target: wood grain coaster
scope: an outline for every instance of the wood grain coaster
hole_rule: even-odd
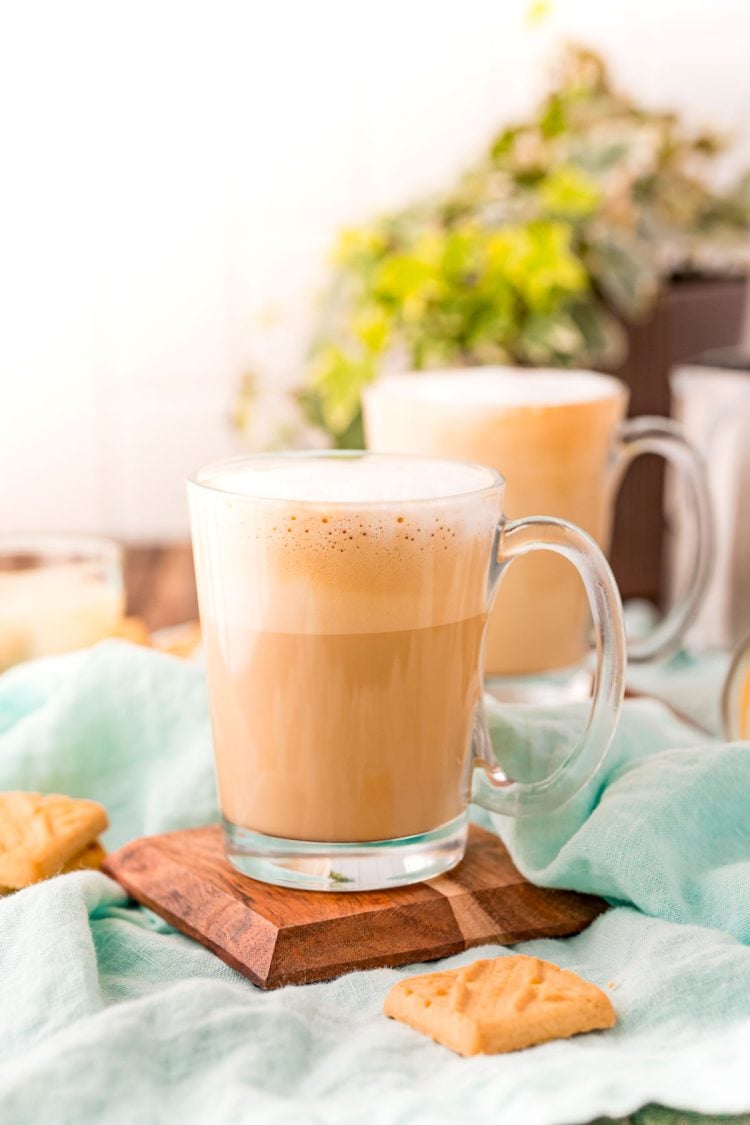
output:
[[[579,893],[537,888],[519,874],[499,837],[471,825],[466,857],[455,870],[424,883],[382,891],[340,893],[297,891],[257,882],[237,872],[225,859],[219,826],[181,831],[135,840],[108,857],[104,869],[136,899],[184,933],[205,945],[228,964],[263,989],[330,979],[353,970],[436,960],[484,943],[510,944],[535,938],[561,936],[579,932],[607,907],[602,900]]]

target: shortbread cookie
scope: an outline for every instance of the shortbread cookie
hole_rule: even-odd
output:
[[[108,825],[107,813],[102,806],[92,801],[30,792],[0,792],[0,885],[13,889],[19,889],[59,872],[93,842]]]
[[[90,844],[79,854],[65,864],[60,871],[52,874],[64,874],[81,870],[99,870],[108,854],[98,840]],[[0,885],[0,897],[14,893],[21,888],[13,888]]]
[[[466,967],[401,980],[389,991],[384,1008],[386,1016],[398,1019],[462,1055],[504,1053],[588,1031],[612,1027],[617,1019],[611,1002],[601,990],[572,973],[535,957],[519,955],[477,961]]]
[[[153,646],[162,651],[184,659],[193,659],[199,655],[201,643],[201,630],[198,621],[193,621],[161,629],[154,633],[151,638]]]
[[[65,864],[62,869],[62,873],[67,873],[80,870],[86,870],[90,869],[97,870],[102,866],[107,855],[106,851],[98,840],[90,844],[79,854]]]
[[[146,647],[151,647],[151,635],[144,621],[140,618],[133,616],[128,616],[121,619],[114,630],[112,635],[118,638],[126,640],[132,643]]]

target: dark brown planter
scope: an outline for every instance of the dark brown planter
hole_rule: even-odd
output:
[[[653,315],[645,324],[628,326],[629,348],[627,361],[615,372],[628,384],[631,392],[630,415],[670,414],[669,375],[671,367],[711,348],[737,344],[741,338],[748,286],[744,279],[675,280],[660,299]],[[637,461],[629,472],[621,490],[615,524],[611,559],[623,597],[644,597],[658,603],[663,589],[663,564],[662,551],[664,535],[663,498],[664,466],[661,460],[649,456]]]

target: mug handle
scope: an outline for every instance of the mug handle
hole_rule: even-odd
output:
[[[489,735],[482,705],[477,710],[473,735],[473,746],[475,762],[473,801],[490,811],[504,815],[517,815],[529,812],[549,812],[561,806],[577,793],[596,771],[608,749],[618,721],[624,690],[626,647],[620,595],[609,565],[602,551],[589,535],[566,521],[541,516],[500,524],[490,587],[492,595],[499,578],[514,559],[536,551],[550,551],[564,557],[576,567],[584,584],[592,615],[596,642],[597,668],[587,727],[580,741],[560,764],[543,780],[525,784],[508,778],[497,761]]]
[[[628,468],[637,457],[647,453],[661,455],[684,480],[694,546],[687,590],[674,603],[658,626],[645,638],[628,642],[628,659],[634,663],[641,663],[668,655],[678,647],[687,629],[696,617],[706,592],[713,564],[713,527],[711,503],[704,464],[701,456],[689,442],[682,428],[670,419],[658,416],[645,416],[624,421],[617,430],[613,458],[611,484],[613,492],[617,491]]]

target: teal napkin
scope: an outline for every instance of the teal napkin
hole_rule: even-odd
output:
[[[540,882],[604,893],[616,905],[579,937],[525,943],[516,950],[538,954],[607,988],[619,1015],[617,1028],[507,1056],[462,1059],[380,1014],[391,983],[426,966],[352,974],[334,982],[261,993],[197,944],[130,903],[117,885],[99,872],[64,875],[0,901],[0,1119],[4,1125],[31,1122],[289,1122],[494,1122],[548,1125],[624,1115],[651,1101],[712,1114],[750,1111],[750,748],[702,735],[655,702],[629,702],[606,768],[567,809],[540,822],[497,822],[522,870]],[[89,651],[19,667],[0,678],[0,788],[35,788],[88,796],[104,802],[111,814],[110,848],[145,832],[211,822],[216,814],[205,690],[200,668],[116,641]],[[493,738],[506,759],[532,770],[564,749],[582,718],[578,707],[549,712],[492,707]],[[510,951],[489,946],[441,962],[447,967]]]

